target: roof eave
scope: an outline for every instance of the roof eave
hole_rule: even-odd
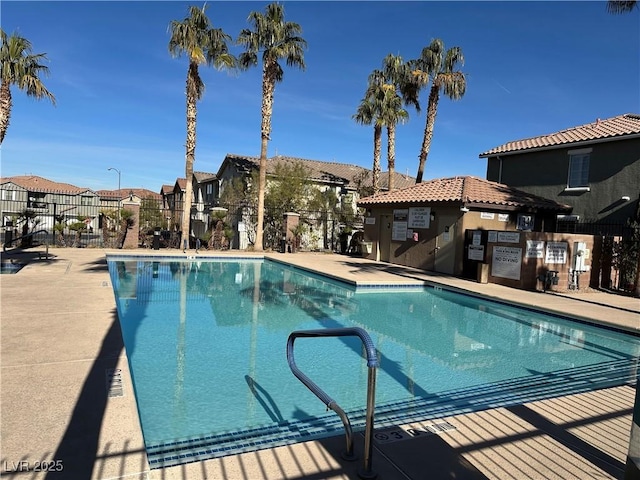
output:
[[[541,151],[561,149],[571,147],[577,147],[614,141],[628,140],[638,138],[640,138],[640,133],[630,134],[620,136],[596,139],[564,143],[555,145],[522,149],[498,153],[479,154],[479,158],[485,158],[507,156]]]
[[[507,211],[522,211],[524,208],[534,212],[543,211],[557,211],[562,212],[571,211],[573,207],[560,205],[555,206],[553,205],[531,205],[527,204],[511,205],[491,204],[483,203],[465,202],[465,207],[475,210],[484,210]]]

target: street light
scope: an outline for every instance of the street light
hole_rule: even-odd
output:
[[[121,172],[118,168],[111,167],[107,169],[109,170],[107,171],[116,171],[118,175],[118,224],[120,223],[120,219],[121,201],[121,192],[120,194],[121,186]]]

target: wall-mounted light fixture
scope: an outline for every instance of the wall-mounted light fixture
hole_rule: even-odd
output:
[[[432,212],[430,215],[430,219],[431,221],[435,221],[435,212]]]
[[[625,196],[627,195],[621,197],[622,202],[623,201],[625,201],[625,202],[630,200],[630,196]]]
[[[370,208],[369,208],[367,209],[366,210],[366,216],[369,217],[371,216],[372,212]]]
[[[466,206],[462,205],[460,208],[460,211],[465,213],[470,211]]]

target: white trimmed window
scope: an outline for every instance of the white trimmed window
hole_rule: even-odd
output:
[[[567,184],[568,189],[589,189],[589,170],[590,156],[592,149],[586,149],[569,151],[569,166]]]
[[[4,200],[8,200],[15,201],[16,199],[16,191],[14,190],[11,191],[2,189],[4,190],[1,190],[1,199]]]

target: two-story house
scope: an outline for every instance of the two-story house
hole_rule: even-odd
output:
[[[481,153],[478,157],[487,159],[486,179],[503,184],[574,207],[570,215],[559,214],[560,228],[564,222],[597,223],[604,228],[609,225],[622,225],[637,212],[640,189],[640,114],[625,114],[603,120],[598,119],[593,122],[552,133],[508,142]],[[574,231],[569,226],[565,224],[565,231]]]
[[[201,172],[194,172],[193,176],[191,210],[190,214],[191,220],[191,229],[190,236],[202,237],[210,225],[210,212],[217,204],[219,196],[218,181],[215,173]],[[160,192],[162,207],[167,222],[166,229],[174,228],[179,230],[183,212],[184,197],[186,190],[186,178],[177,178],[173,185],[163,185]]]
[[[0,178],[0,207],[3,227],[15,226],[15,222],[26,210],[34,213],[33,224],[37,224],[37,228],[52,232],[57,219],[65,223],[72,223],[81,218],[85,219],[88,227],[97,228],[100,208],[100,195],[89,188],[79,187],[65,183],[55,182],[39,176],[30,175]]]
[[[356,165],[277,155],[267,160],[267,189],[269,184],[269,179],[275,177],[277,167],[283,163],[299,163],[309,172],[308,180],[312,187],[322,192],[331,191],[335,195],[338,206],[348,211],[356,212],[360,189],[372,186],[372,174],[371,170]],[[220,193],[236,178],[242,178],[250,182],[252,173],[259,171],[259,157],[234,154],[227,154],[218,171],[217,175]],[[395,188],[404,188],[415,184],[415,178],[395,172],[394,176]],[[388,190],[389,172],[382,172],[380,176],[380,187],[382,191]],[[312,248],[322,248],[323,239],[319,237],[314,240],[310,237],[304,241]],[[241,246],[246,244],[246,232],[238,239]],[[245,232],[243,224],[239,230]],[[332,235],[336,235],[340,232],[334,231]],[[240,219],[239,223],[246,223]]]

